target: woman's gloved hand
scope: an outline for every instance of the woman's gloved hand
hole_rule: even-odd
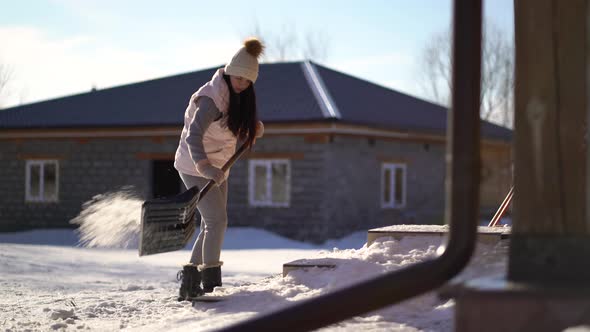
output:
[[[207,160],[204,160],[197,163],[197,170],[202,176],[206,178],[214,181],[218,186],[222,184],[226,179],[226,174],[221,169],[214,166]]]
[[[262,122],[260,121],[258,121],[256,127],[256,131],[255,136],[253,140],[252,144],[255,144],[257,139],[262,137],[264,133],[264,126]]]
[[[261,138],[263,136],[264,132],[264,126],[262,122],[260,121],[258,121],[256,127],[256,133],[255,137],[257,138]]]

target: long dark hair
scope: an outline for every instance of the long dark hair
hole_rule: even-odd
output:
[[[256,133],[257,121],[258,123],[257,113],[256,98],[253,83],[246,89],[239,94],[234,92],[231,84],[230,75],[223,75],[223,77],[228,86],[230,98],[228,114],[224,121],[227,127],[238,139],[244,142],[247,146],[251,148]]]

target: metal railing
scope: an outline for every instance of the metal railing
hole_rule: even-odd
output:
[[[504,215],[511,203],[513,197],[514,191],[514,187],[512,186],[509,191],[507,195],[501,204],[493,217],[488,225],[488,227],[496,227],[501,219]]]
[[[445,251],[438,258],[416,264],[400,270],[388,273],[334,292],[303,301],[277,311],[257,316],[220,330],[225,332],[246,331],[307,331],[320,328],[365,313],[391,305],[435,289],[445,283],[460,272],[467,265],[475,247],[479,202],[480,142],[480,120],[479,113],[482,13],[482,0],[455,0],[453,7],[453,71],[452,107],[448,113],[447,144],[447,172],[445,220],[450,226]]]

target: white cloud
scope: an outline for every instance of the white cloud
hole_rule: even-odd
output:
[[[79,34],[66,37],[54,37],[39,29],[25,26],[0,27],[0,45],[7,45],[0,54],[0,59],[13,69],[13,77],[9,84],[8,98],[3,102],[3,106],[10,106],[87,91],[93,87],[102,88],[206,68],[224,63],[232,55],[236,48],[235,40],[217,40],[213,41],[201,40],[197,43],[182,43],[183,38],[175,38],[168,41],[165,47],[161,46],[159,41],[155,41],[151,51],[142,51],[112,46],[107,42],[88,35]]]

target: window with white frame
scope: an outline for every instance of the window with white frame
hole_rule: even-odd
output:
[[[25,199],[29,202],[56,202],[58,199],[58,164],[57,160],[28,160],[26,163],[26,182]]]
[[[381,204],[382,208],[403,208],[406,204],[406,165],[397,163],[385,163],[382,165],[381,176],[382,189],[381,196]]]
[[[250,206],[287,207],[290,205],[290,161],[285,159],[271,159],[267,160],[249,160],[249,202]]]

